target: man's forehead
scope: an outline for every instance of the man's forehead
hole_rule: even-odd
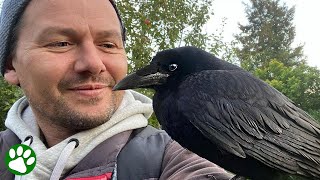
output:
[[[104,31],[110,29],[110,27],[113,27],[121,33],[121,25],[116,13],[116,12],[109,1],[101,0],[53,0],[55,1],[42,0],[41,3],[34,3],[40,1],[39,0],[35,0],[27,8],[23,17],[23,26],[28,26],[24,28],[34,28],[36,27],[41,29],[35,31],[46,29],[50,27],[48,30],[54,31],[57,29],[59,30],[63,28],[66,29],[68,28],[80,31],[85,28],[89,27],[91,31],[92,30]]]
[[[83,16],[83,17],[88,16],[86,17],[95,16],[101,16],[105,14],[109,14],[107,15],[113,14],[113,18],[114,17],[118,18],[116,11],[110,1],[104,0],[32,0],[26,8],[23,14],[27,14],[28,15],[30,14],[36,16],[40,14],[45,16],[46,14],[50,17],[58,16],[59,15],[67,17],[69,15],[79,14]]]

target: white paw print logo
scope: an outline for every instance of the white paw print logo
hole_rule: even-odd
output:
[[[35,153],[32,149],[32,148],[26,145],[22,144],[13,145],[7,153],[5,159],[6,164],[10,172],[17,175],[25,175],[31,172],[34,168],[36,164],[36,157]]]

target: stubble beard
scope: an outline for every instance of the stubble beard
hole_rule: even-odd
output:
[[[109,105],[103,110],[94,115],[85,112],[77,111],[77,105],[68,104],[68,101],[65,97],[61,96],[57,98],[50,97],[50,90],[46,89],[41,93],[43,97],[47,97],[45,101],[37,100],[31,98],[33,97],[27,95],[30,105],[37,113],[39,119],[45,123],[49,124],[53,124],[56,126],[65,128],[71,131],[78,132],[82,130],[91,129],[103,124],[109,120],[117,109],[121,101],[123,94],[119,92],[113,92],[110,96],[109,102],[102,102]],[[102,100],[98,98],[93,98],[79,103],[89,106],[94,106],[101,102]],[[101,79],[96,81],[102,81],[111,86],[113,86],[115,83],[113,79]],[[60,84],[60,88],[65,88],[69,82],[68,81],[64,81]],[[72,82],[78,83],[82,80],[73,80]],[[45,108],[49,106],[51,108]]]
[[[110,102],[108,107],[102,113],[95,115],[88,114],[75,110],[76,106],[74,107],[70,107],[64,98],[59,98],[56,102],[52,102],[53,105],[50,113],[45,107],[51,107],[41,103],[36,103],[32,102],[32,99],[29,99],[30,104],[40,115],[48,124],[53,124],[56,126],[61,127],[77,132],[83,130],[94,128],[103,124],[109,120],[117,109],[117,99],[118,99],[117,95],[113,95]],[[100,100],[96,99],[92,99],[86,103],[93,105],[97,104]]]
[[[68,106],[65,101],[61,100],[58,101],[54,107],[55,111],[55,115],[52,119],[52,121],[56,122],[58,126],[59,125],[66,128],[71,128],[76,131],[94,128],[108,121],[112,116],[116,110],[116,105],[114,96],[113,95],[110,103],[109,101],[109,107],[104,110],[103,113],[94,116],[78,112]],[[95,99],[90,99],[88,103],[91,105],[96,105],[99,100]]]

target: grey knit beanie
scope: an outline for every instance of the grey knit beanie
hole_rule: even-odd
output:
[[[4,75],[5,69],[6,60],[10,54],[10,44],[14,43],[12,39],[13,33],[13,31],[28,4],[31,0],[4,0],[2,6],[0,22],[0,41],[1,39],[0,47],[0,66],[1,74]],[[122,21],[120,14],[113,0],[110,0],[110,1],[114,8],[116,12],[120,22],[121,26],[123,42],[125,43],[126,36],[125,35],[125,28]]]

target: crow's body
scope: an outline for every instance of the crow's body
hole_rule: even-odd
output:
[[[289,99],[272,87],[236,66],[216,58],[208,53],[199,49],[191,47],[184,47],[161,52],[156,55],[151,64],[120,82],[116,88],[121,89],[127,88],[144,87],[155,89],[153,104],[156,116],[162,126],[175,140],[188,149],[228,170],[242,176],[257,180],[264,179],[275,179],[288,173],[305,176],[311,179],[320,179],[320,126],[309,116],[303,111],[294,105]]]

